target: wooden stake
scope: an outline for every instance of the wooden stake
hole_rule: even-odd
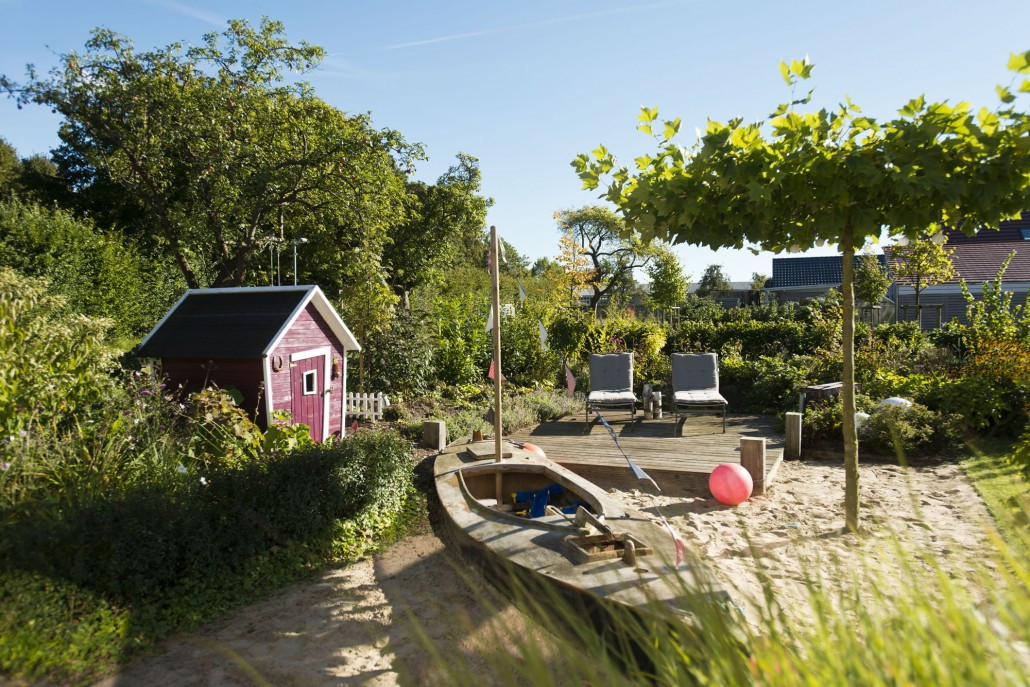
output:
[[[502,462],[502,399],[501,382],[502,374],[499,287],[499,262],[498,239],[496,226],[491,226],[491,243],[492,259],[491,264],[493,327],[494,393],[494,408],[495,462]],[[496,500],[499,507],[503,502],[503,496],[502,473],[497,471],[495,481]]]
[[[786,430],[785,453],[784,458],[790,460],[798,460],[801,456],[801,441],[802,419],[801,413],[789,412],[786,415]]]
[[[752,477],[753,485],[753,494],[762,494],[765,490],[765,483],[766,443],[765,438],[740,437],[740,463]]]

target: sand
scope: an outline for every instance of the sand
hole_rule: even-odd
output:
[[[911,468],[882,464],[860,466],[860,517],[865,536],[844,533],[844,469],[838,461],[782,462],[776,482],[767,492],[733,508],[721,505],[709,495],[682,498],[658,496],[638,491],[612,493],[646,513],[663,513],[727,588],[750,621],[757,622],[762,587],[758,575],[759,565],[772,582],[779,602],[794,619],[803,619],[809,610],[806,580],[826,590],[852,585],[855,571],[872,570],[880,575],[880,591],[888,594],[900,586],[910,564],[917,573],[938,565],[950,578],[960,577],[969,582],[974,597],[984,598],[994,563],[983,555],[995,526],[983,502],[957,465],[943,464]],[[906,555],[899,554],[898,542],[902,542]]]
[[[464,657],[485,678],[491,671],[479,656],[500,646],[512,651],[513,639],[542,631],[502,599],[486,605],[482,591],[473,591],[457,572],[441,541],[427,527],[374,558],[326,573],[314,581],[295,584],[189,637],[167,641],[159,653],[141,658],[100,685],[245,685],[267,683],[278,685],[375,685],[449,683],[411,624],[413,619],[446,658]],[[656,515],[659,508],[730,589],[750,620],[757,616],[751,599],[760,589],[755,567],[761,564],[780,592],[780,600],[790,614],[804,615],[805,576],[837,579],[840,571],[871,561],[890,576],[899,563],[892,558],[891,533],[897,533],[915,549],[934,554],[949,575],[973,574],[992,527],[983,502],[956,466],[947,464],[908,469],[887,465],[865,465],[861,470],[863,522],[870,532],[862,538],[843,534],[843,469],[838,462],[785,462],[771,491],[735,508],[722,507],[709,497],[660,497],[637,492],[614,492],[630,504]],[[472,577],[471,587],[482,587],[482,578]],[[749,537],[759,557],[750,556]]]

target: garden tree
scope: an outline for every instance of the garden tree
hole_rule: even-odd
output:
[[[458,260],[481,235],[491,200],[480,195],[481,179],[478,160],[470,155],[458,153],[458,163],[451,167],[432,185],[421,182],[408,182],[407,218],[389,228],[389,240],[384,248],[383,263],[389,275],[390,284],[399,297],[405,310],[410,308],[410,291],[420,285],[438,279],[445,268]]]
[[[22,199],[31,199],[48,205],[54,203],[65,205],[70,201],[70,192],[66,184],[60,177],[56,165],[44,155],[34,155],[24,159],[20,159],[15,149],[0,137],[0,199],[16,196]]]
[[[731,290],[731,283],[728,277],[724,273],[721,265],[713,264],[707,267],[698,282],[697,294],[702,297],[712,296],[712,295]]]
[[[572,163],[587,188],[597,188],[603,178],[607,183],[606,198],[620,209],[629,227],[644,237],[723,248],[755,247],[776,252],[807,249],[817,242],[836,242],[842,251],[843,289],[843,413],[845,457],[845,522],[850,531],[859,529],[858,447],[855,424],[853,259],[855,252],[887,226],[889,234],[914,239],[944,224],[969,228],[992,226],[1030,206],[1030,120],[1025,107],[1013,106],[1017,97],[1011,85],[996,88],[1002,102],[994,111],[983,108],[974,116],[968,103],[929,102],[921,95],[902,107],[897,118],[881,122],[865,115],[848,99],[833,110],[801,111],[795,108],[810,103],[811,93],[778,106],[766,122],[745,123],[739,117],[724,123],[710,120],[694,146],[683,148],[672,140],[680,128],[680,119],[667,120],[654,135],[658,110],[643,107],[638,128],[659,140],[656,153],[637,158],[635,172],[618,166],[615,157],[602,145],[590,154],[580,154]],[[780,64],[781,75],[792,89],[810,74],[813,65],[806,60]],[[1030,54],[1012,55],[1008,66],[1022,75],[1030,74]],[[1030,92],[1030,79],[1024,78],[1016,91]]]
[[[22,104],[32,102],[56,109],[64,118],[59,133],[63,143],[54,155],[81,187],[115,188],[142,212],[154,235],[147,237],[174,258],[190,287],[245,285],[254,269],[264,266],[263,250],[275,241],[303,236],[312,240],[313,253],[321,261],[321,275],[333,285],[354,257],[359,235],[372,234],[381,247],[387,228],[401,219],[405,169],[420,149],[408,146],[397,132],[375,130],[365,116],[347,116],[317,98],[307,83],[286,80],[286,73],[310,70],[325,52],[306,43],[289,44],[281,23],[263,19],[257,28],[242,20],[231,20],[223,34],[207,34],[199,46],[177,44],[138,53],[130,40],[107,29],[94,29],[83,53],[62,54],[59,66],[43,78],[30,66],[24,84],[0,76],[0,87]],[[379,259],[375,250],[366,257]]]
[[[875,254],[867,252],[861,254],[857,259],[853,277],[854,281],[854,295],[857,300],[872,305],[878,305],[886,297],[891,281],[887,269],[882,265]]]
[[[677,256],[669,247],[662,245],[654,245],[654,257],[646,269],[651,282],[648,297],[648,301],[654,309],[670,310],[681,305],[685,301],[689,278],[684,272]]]
[[[767,275],[753,271],[751,278],[751,291],[756,292],[763,290],[769,279]]]
[[[645,267],[651,259],[653,250],[634,233],[627,229],[623,219],[610,210],[600,206],[587,206],[582,208],[558,211],[554,215],[561,232],[571,232],[572,236],[579,245],[582,253],[589,261],[591,269],[584,273],[587,279],[584,285],[593,289],[589,305],[593,311],[602,298],[631,285],[634,270]]]
[[[530,274],[534,277],[542,277],[548,275],[549,273],[560,269],[558,262],[548,257],[541,257],[534,262],[530,269]]]
[[[933,237],[922,236],[913,240],[901,241],[890,249],[890,256],[895,279],[900,284],[912,287],[915,293],[916,323],[922,323],[920,296],[925,289],[952,279],[956,273],[950,257],[952,252],[943,247],[948,237],[942,233],[936,233]]]
[[[0,138],[0,198],[9,195],[14,189],[21,172],[21,167],[19,158],[15,148],[8,143],[5,139]]]
[[[560,269],[555,275],[555,291],[558,301],[564,300],[564,293],[568,290],[568,300],[566,304],[578,305],[577,293],[589,283],[592,278],[589,259],[572,230],[564,230],[559,240],[559,253],[555,261]]]

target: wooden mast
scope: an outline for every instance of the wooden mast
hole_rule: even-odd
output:
[[[491,226],[491,245],[492,259],[491,264],[493,333],[494,405],[494,424],[495,462],[502,462],[502,436],[501,349],[500,314],[499,279],[499,262],[498,239],[496,226]],[[497,472],[495,482],[497,504],[503,503],[502,473]]]

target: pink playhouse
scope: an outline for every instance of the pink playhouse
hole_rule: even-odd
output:
[[[161,368],[171,384],[192,392],[210,385],[238,389],[244,397],[242,406],[264,428],[271,423],[273,411],[289,410],[295,422],[307,424],[316,443],[344,433],[347,368],[347,352],[360,350],[359,344],[318,286],[286,286],[202,289],[188,290],[145,338],[136,351],[136,356],[160,359]]]

